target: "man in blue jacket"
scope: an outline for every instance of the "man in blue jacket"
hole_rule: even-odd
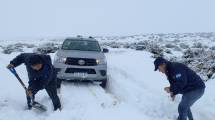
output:
[[[171,87],[165,87],[164,90],[168,93],[170,93],[173,100],[174,100],[176,94],[182,94],[182,98],[180,103],[179,104],[178,109],[179,117],[178,115],[178,120],[185,120],[188,118],[190,119],[188,120],[193,120],[192,112],[191,111],[191,107],[197,100],[203,96],[205,89],[205,85],[201,78],[192,70],[183,64],[174,62],[167,61],[167,60],[161,57],[158,57],[154,62],[155,67],[155,71],[159,70],[161,72],[166,75],[167,79],[169,80],[170,86]]]
[[[35,94],[40,90],[45,89],[52,101],[54,108],[54,110],[58,110],[57,109],[61,110],[61,104],[59,98],[57,94],[56,81],[56,71],[53,66],[49,55],[41,55],[33,53],[22,53],[12,60],[8,66],[7,67],[9,68],[16,67],[22,64],[23,63],[26,65],[27,73],[28,71],[29,83],[27,94],[27,100],[28,108],[31,109],[32,107],[30,103],[31,103],[31,97],[35,98]]]

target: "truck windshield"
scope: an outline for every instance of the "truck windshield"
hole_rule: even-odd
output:
[[[100,52],[101,50],[101,49],[98,42],[96,41],[80,40],[65,40],[62,46],[62,49],[65,50],[73,50],[88,51],[95,51]]]

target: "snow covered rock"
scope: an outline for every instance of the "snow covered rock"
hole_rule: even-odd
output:
[[[25,44],[18,43],[16,44],[11,44],[5,47],[3,47],[3,53],[6,54],[11,54],[13,52],[23,52],[23,49]]]
[[[43,44],[39,46],[33,50],[35,53],[46,54],[50,53],[54,53],[59,49],[60,45],[55,43],[46,43],[44,44]]]

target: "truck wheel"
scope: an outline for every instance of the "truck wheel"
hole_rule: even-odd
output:
[[[101,84],[100,85],[101,87],[105,89],[107,85],[107,80],[103,80]]]
[[[61,88],[61,86],[63,79],[61,79],[57,78],[56,84],[57,82],[57,88]]]

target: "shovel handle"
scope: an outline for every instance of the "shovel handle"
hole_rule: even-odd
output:
[[[27,88],[17,73],[15,69],[16,68],[8,68],[12,74],[16,75],[15,76],[18,80],[22,86],[25,90],[26,92],[27,90]]]
[[[12,73],[15,75],[17,74],[16,70],[12,67],[13,68],[8,68],[11,72]]]

